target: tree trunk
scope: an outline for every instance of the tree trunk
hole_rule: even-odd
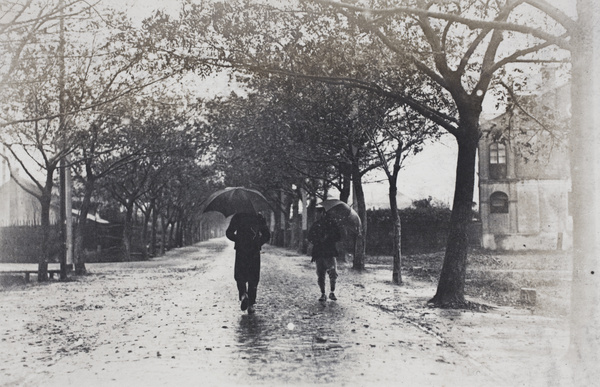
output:
[[[478,120],[478,114],[476,118],[472,116],[467,120],[461,119],[462,128],[466,134],[461,137],[457,137],[458,147],[458,156],[456,174],[455,190],[448,239],[442,268],[436,294],[429,302],[436,306],[461,308],[467,305],[464,297],[464,293],[468,246],[468,227],[472,217],[472,203],[473,199],[475,166],[477,147],[479,137]]]
[[[95,180],[89,177],[85,182],[84,189],[84,196],[81,205],[75,232],[74,265],[75,273],[78,275],[84,275],[87,271],[85,265],[85,256],[83,243],[84,241],[85,228],[91,203],[91,198],[94,190]]]
[[[167,228],[169,229],[168,248],[171,249],[171,248],[175,247],[175,223],[173,220],[169,220],[167,224]]]
[[[301,219],[299,215],[299,207],[298,198],[294,197],[292,204],[292,219],[293,219],[291,240],[290,243],[290,247],[298,250],[300,246],[301,236]]]
[[[156,254],[157,231],[158,215],[158,210],[156,204],[156,198],[152,198],[150,205],[153,209],[152,214],[151,231],[150,242],[150,255],[154,257]]]
[[[401,222],[397,205],[397,188],[395,179],[390,178],[389,183],[389,195],[391,215],[394,224],[393,249],[394,253],[393,258],[393,271],[392,282],[398,285],[402,284],[401,265],[401,261],[402,257],[401,252]]]
[[[365,269],[365,241],[367,233],[367,229],[366,208],[363,188],[358,164],[355,162],[353,165],[352,179],[354,188],[354,199],[358,206],[358,214],[361,220],[362,229],[361,234],[357,237],[356,250],[353,261],[353,269],[361,271]]]
[[[187,246],[191,243],[189,242],[191,239],[190,235],[191,227],[191,223],[190,221],[187,217],[182,219],[181,242],[181,247]]]
[[[284,200],[283,202],[284,195],[282,191],[280,191],[276,199],[276,203],[274,215],[274,220],[275,220],[273,240],[274,245],[279,247],[283,247],[283,237],[282,230],[284,226],[284,214],[283,216]]]
[[[291,248],[290,236],[287,230],[291,229],[290,224],[290,219],[291,203],[290,199],[288,195],[286,195],[285,199],[284,207],[284,211],[283,213],[284,217],[282,220],[283,228],[282,233],[283,231],[283,247],[287,248]]]
[[[342,162],[340,165],[341,180],[340,200],[347,203],[351,193],[352,173],[352,165],[346,162]]]
[[[300,247],[300,251],[303,255],[308,253],[308,242],[307,238],[308,222],[308,200],[306,190],[303,188],[301,188],[302,213],[301,238]]]
[[[141,235],[142,242],[143,256],[145,260],[148,256],[148,252],[149,248],[148,243],[148,225],[152,215],[153,211],[153,207],[149,206],[147,210],[143,212],[142,237]]]
[[[401,220],[398,209],[397,202],[397,180],[399,172],[400,172],[403,146],[402,141],[399,141],[396,150],[395,159],[392,172],[388,171],[389,193],[391,216],[394,222],[394,234],[393,247],[394,251],[393,262],[393,271],[392,282],[398,285],[402,284],[401,265],[402,261],[401,240]]]
[[[132,229],[133,207],[133,201],[132,201],[127,204],[126,209],[125,220],[123,226],[123,258],[126,262],[131,260],[131,247]]]
[[[41,225],[42,239],[40,249],[41,249],[38,264],[38,282],[44,282],[48,280],[48,262],[50,261],[52,248],[51,243],[51,226],[50,221],[51,193],[51,185],[50,189],[43,192],[40,198],[41,216]]]
[[[176,246],[180,249],[183,245],[183,219],[179,216],[177,217],[179,218],[176,222],[175,236],[176,240]]]
[[[165,239],[167,234],[166,231],[165,222],[166,224],[164,215],[161,214],[160,217],[161,240],[160,241],[159,255],[162,256],[165,254]]]
[[[177,224],[176,231],[176,237],[177,245],[175,245],[179,248],[183,247],[184,240],[185,226],[184,219],[179,219],[176,224]]]
[[[594,32],[598,33],[598,28],[594,26],[594,17],[599,17],[598,5],[591,0],[579,0],[578,5],[578,30],[573,32],[572,39],[573,48],[571,53],[572,69],[571,97],[572,101],[572,116],[570,136],[571,156],[572,206],[570,210],[573,218],[573,276],[572,280],[570,325],[571,331],[569,352],[571,359],[573,381],[575,386],[591,386],[598,382],[600,375],[598,364],[600,360],[600,338],[597,327],[600,320],[600,276],[598,265],[600,253],[599,222],[598,216],[597,189],[600,188],[597,150],[600,145],[597,125],[594,115],[597,111],[598,89],[593,87],[597,72],[598,58],[594,58]]]

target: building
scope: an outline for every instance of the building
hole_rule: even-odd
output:
[[[8,164],[4,158],[0,157],[0,227],[13,226],[22,226],[39,225],[41,222],[41,205],[38,199],[27,191],[36,192],[40,190],[32,183],[25,180],[27,179],[17,177],[18,173],[11,172]],[[58,206],[56,200],[58,198],[53,198],[50,211],[50,224],[56,224],[58,220]],[[28,188],[26,190],[22,187]]]
[[[572,246],[572,227],[569,211],[570,172],[566,125],[570,110],[569,85],[556,87],[550,82],[552,86],[539,93],[521,98],[519,104],[525,107],[525,112],[518,107],[481,124],[482,136],[479,145],[479,193],[482,234],[482,247],[493,250],[556,249],[564,250]]]

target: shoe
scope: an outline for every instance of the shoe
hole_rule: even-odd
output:
[[[326,293],[322,293],[321,298],[320,296],[319,301],[324,302],[328,299],[327,298],[325,294]]]
[[[337,298],[334,293],[335,292],[330,292],[329,296],[329,300],[330,298],[331,300],[336,301],[337,299]]]
[[[241,310],[244,311],[247,309],[248,309],[249,300],[247,294],[245,294],[242,296],[241,303]]]
[[[248,308],[248,314],[254,314],[255,312],[255,307],[254,305],[250,305]]]

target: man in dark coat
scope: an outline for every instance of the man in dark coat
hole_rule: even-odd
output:
[[[313,244],[312,255],[312,262],[316,262],[317,281],[321,291],[321,296],[318,301],[323,302],[327,300],[325,293],[325,275],[328,274],[330,281],[330,291],[329,298],[334,301],[337,300],[335,293],[336,279],[338,278],[336,257],[338,254],[336,247],[336,242],[340,241],[341,235],[338,226],[333,218],[330,217],[322,207],[317,207],[317,219],[308,232],[308,240]]]
[[[241,303],[241,310],[245,311],[247,309],[250,314],[254,313],[257,293],[257,288],[260,277],[260,253],[262,245],[270,240],[270,232],[265,219],[262,215],[249,213],[237,213],[232,218],[226,233],[227,238],[235,242],[236,256],[235,254],[234,276],[237,286]]]

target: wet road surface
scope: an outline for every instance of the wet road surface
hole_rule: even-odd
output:
[[[461,319],[461,312],[432,310],[422,307],[432,291],[428,288],[415,298],[415,289],[390,285],[391,272],[372,270],[362,275],[349,269],[351,264],[341,265],[337,291],[338,301],[320,302],[314,266],[308,257],[268,246],[263,253],[261,278],[255,314],[250,315],[240,310],[233,274],[234,250],[228,240],[219,239],[169,253],[167,257],[148,262],[87,265],[92,274],[70,282],[32,285],[2,294],[2,344],[0,356],[7,361],[0,368],[1,386],[68,386],[75,385],[98,386],[200,386],[259,385],[264,386],[329,384],[342,386],[389,385],[429,386],[513,386],[510,372],[486,366],[466,349],[469,337],[453,342],[444,335],[454,329],[453,321]],[[22,308],[23,292],[27,292],[27,308]],[[13,354],[22,347],[27,342],[25,353]]]

